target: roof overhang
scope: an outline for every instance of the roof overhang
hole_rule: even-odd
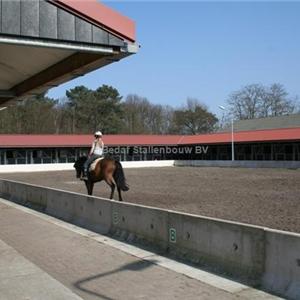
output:
[[[14,103],[44,92],[51,88],[63,83],[126,57],[137,52],[138,48],[134,42],[121,37],[123,33],[118,36],[106,30],[98,24],[91,23],[85,18],[81,18],[76,10],[72,12],[69,6],[67,11],[54,1],[41,1],[37,0],[27,1],[17,0],[9,2],[0,0],[0,9],[2,14],[0,30],[0,106],[6,106],[8,102]],[[101,11],[103,5],[95,7]]]
[[[10,100],[19,101],[35,95],[41,94],[51,88],[104,66],[117,61],[135,52],[135,48],[126,46],[122,47],[93,45],[79,44],[41,40],[34,40],[0,36],[0,105]]]

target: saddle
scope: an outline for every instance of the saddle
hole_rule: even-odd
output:
[[[93,171],[95,168],[97,164],[100,160],[104,159],[104,157],[99,157],[101,158],[96,158],[89,166],[89,172]]]

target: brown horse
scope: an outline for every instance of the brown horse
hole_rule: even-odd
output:
[[[128,185],[127,185],[123,169],[121,163],[118,161],[108,157],[106,157],[96,162],[94,169],[88,172],[88,180],[84,180],[87,189],[88,195],[92,195],[93,191],[94,184],[103,180],[111,187],[110,199],[113,199],[114,192],[116,187],[117,187],[119,197],[119,201],[123,201],[122,198],[121,191],[128,191],[129,189]],[[84,163],[87,159],[86,156],[81,157],[75,162],[74,167],[76,170],[76,177],[81,178],[83,171],[83,167]]]

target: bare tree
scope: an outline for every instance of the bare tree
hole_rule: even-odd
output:
[[[253,84],[244,87],[240,90],[232,93],[229,98],[228,101],[232,115],[237,119],[252,119],[256,117],[260,114],[262,105],[264,101],[265,93],[264,87],[259,84]]]
[[[269,87],[266,87],[260,84],[252,84],[244,87],[237,91],[232,93],[227,101],[230,108],[230,113],[234,118],[239,120],[248,119],[252,119],[262,117],[276,116],[283,115],[295,112],[297,105],[297,99],[293,100],[288,98],[288,94],[286,90],[283,85],[279,84],[273,84]]]
[[[145,126],[144,122],[145,110],[146,112],[148,105],[149,107],[149,102],[146,98],[138,96],[139,95],[130,94],[132,95],[128,95],[124,103],[123,102],[124,118],[124,125],[123,132],[132,134],[135,133],[145,133]]]
[[[282,84],[281,84],[276,83],[271,85],[267,92],[267,101],[269,104],[269,112],[268,116],[278,116],[292,113],[295,111],[297,98],[296,100],[292,100],[288,98],[288,93],[285,88]]]
[[[164,134],[172,133],[173,131],[174,110],[174,108],[168,105],[162,107],[162,124],[161,133]]]
[[[123,131],[127,133],[142,133],[157,134],[168,133],[170,127],[172,116],[172,109],[169,107],[156,104],[152,104],[147,98],[132,94],[128,96],[123,104],[124,116],[124,121],[125,125]]]

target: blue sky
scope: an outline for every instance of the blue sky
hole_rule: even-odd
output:
[[[144,2],[106,2],[109,6],[130,17],[136,21],[138,42],[142,45],[139,53],[135,55],[53,89],[49,91],[50,96],[57,98],[65,96],[65,90],[81,84],[94,89],[103,84],[108,84],[117,88],[123,96],[133,93],[146,97],[153,103],[168,104],[174,106],[180,106],[187,97],[197,98],[208,106],[210,110],[219,115],[218,105],[224,105],[229,94],[244,85],[254,83],[269,84],[275,82],[283,83],[291,95],[300,95],[300,2],[294,2]]]

